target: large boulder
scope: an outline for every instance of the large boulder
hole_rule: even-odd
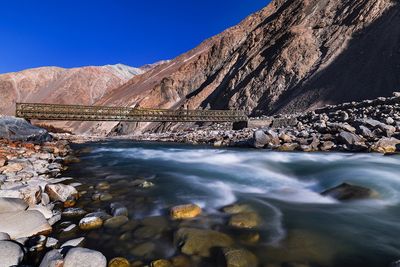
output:
[[[339,134],[338,138],[340,142],[349,146],[353,146],[355,145],[362,144],[363,143],[363,139],[357,135],[356,134],[344,131],[341,131]]]
[[[371,146],[371,151],[375,152],[384,153],[392,153],[398,151],[400,151],[400,140],[392,137],[391,138],[383,137],[377,142]]]
[[[29,210],[25,211],[0,213],[0,232],[6,233],[10,235],[12,239],[16,239],[26,237],[28,237],[40,234],[47,234],[51,232],[52,228],[47,221],[43,215],[39,211],[33,210]]]
[[[16,141],[30,141],[39,143],[52,140],[51,135],[44,129],[34,126],[24,119],[10,116],[4,116],[0,115],[0,138]]]
[[[28,204],[24,201],[22,199],[16,198],[4,198],[0,197],[0,213],[11,212],[18,211],[22,211],[27,209],[28,208]]]
[[[360,186],[350,184],[346,183],[342,183],[342,184],[324,191],[321,194],[325,196],[329,196],[338,200],[344,201],[362,199],[377,197],[378,193],[376,191]]]
[[[106,267],[107,265],[107,261],[104,255],[100,252],[84,248],[72,248],[67,254],[64,260],[64,264],[63,267],[77,267],[75,266],[84,267]]]
[[[18,266],[17,265],[23,260],[24,254],[23,250],[21,248],[18,244],[11,241],[0,241],[0,267]]]
[[[229,236],[223,233],[211,230],[204,229],[190,228],[180,228],[176,233],[174,237],[174,243],[177,245],[182,244],[181,249],[182,253],[189,255],[196,255],[204,257],[210,257],[210,249],[217,247],[230,247],[234,243],[233,239]]]
[[[260,130],[255,131],[253,135],[253,146],[256,148],[262,148],[267,146],[270,147],[275,147],[280,145],[280,140],[278,134],[274,131],[270,129],[268,130],[258,129]]]

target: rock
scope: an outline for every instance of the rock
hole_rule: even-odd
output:
[[[48,234],[52,231],[52,228],[47,221],[43,215],[39,211],[32,210],[24,211],[6,213],[0,213],[0,231],[7,233],[14,239],[25,237],[29,237],[34,235],[43,234],[45,235]]]
[[[75,266],[84,267],[106,267],[107,263],[106,259],[103,254],[97,251],[92,250],[84,248],[72,248],[67,254],[64,261],[64,266],[62,267],[77,267]]]
[[[112,216],[103,211],[98,211],[90,213],[89,213],[84,216],[87,217],[98,217],[102,219],[104,221],[112,217]]]
[[[171,258],[171,261],[174,267],[190,267],[192,266],[192,262],[191,262],[190,258],[184,255],[178,255]]]
[[[375,136],[370,129],[365,126],[361,125],[360,127],[359,125],[359,129],[358,133],[364,137],[364,138],[371,139],[375,137]]]
[[[302,230],[296,230],[288,231],[286,239],[281,242],[283,244],[278,247],[273,247],[275,246],[268,247],[265,253],[268,257],[273,259],[278,262],[312,262],[314,266],[329,266],[332,262],[340,249],[340,245],[334,243],[334,240],[327,239],[314,233]]]
[[[170,261],[163,259],[159,259],[161,260],[158,260],[151,262],[150,266],[153,267],[173,267],[172,263]]]
[[[22,199],[14,198],[5,198],[1,197],[0,200],[0,213],[18,211],[22,211],[27,209],[28,208],[28,204],[24,201]]]
[[[235,214],[245,212],[249,212],[253,211],[252,207],[246,204],[233,204],[231,205],[226,206],[221,210],[224,212],[230,214]]]
[[[378,193],[368,188],[363,187],[346,183],[342,183],[342,184],[322,192],[321,195],[328,196],[329,196],[338,200],[344,201],[347,200],[353,200],[371,198],[377,197]]]
[[[185,205],[181,205],[171,208],[170,213],[171,218],[176,220],[177,219],[185,219],[192,218],[196,217],[201,214],[202,211],[200,207],[194,204],[187,204]]]
[[[163,229],[153,226],[142,226],[137,229],[136,229],[134,233],[134,237],[138,239],[148,239],[152,238],[153,239],[157,237],[162,233]]]
[[[349,146],[352,146],[357,145],[363,143],[363,139],[358,136],[355,134],[349,132],[341,131],[338,137],[340,142]]]
[[[204,229],[188,228],[181,228],[175,233],[174,240],[174,244],[176,245],[180,244],[182,253],[189,255],[198,255],[204,257],[210,257],[210,249],[217,247],[230,247],[234,243],[233,239],[229,236],[223,233],[211,230]]]
[[[151,182],[146,180],[141,179],[137,179],[132,182],[132,184],[133,186],[141,188],[150,188],[154,186],[154,183]]]
[[[125,206],[120,203],[112,203],[110,204],[111,214],[114,216],[119,216],[123,215],[124,216],[128,216],[128,210]]]
[[[253,137],[253,146],[256,148],[262,148],[266,146],[272,147],[279,146],[280,142],[278,134],[274,131],[270,129],[265,132],[263,131],[265,130],[258,130],[254,132]]]
[[[393,118],[389,117],[385,119],[385,123],[389,125],[395,124],[393,123],[395,122]]]
[[[371,150],[372,152],[385,153],[394,153],[392,152],[400,151],[400,140],[397,139],[392,137],[390,138],[383,137],[377,142],[371,146]]]
[[[265,134],[263,130],[258,130],[254,132],[253,137],[253,146],[256,148],[263,148],[267,145],[269,140],[266,134]]]
[[[106,193],[100,193],[99,198],[100,201],[108,201],[112,199],[113,197],[110,193],[104,192]]]
[[[260,222],[260,218],[258,214],[254,212],[241,212],[243,213],[238,213],[233,215],[230,219],[229,222],[229,226],[231,226],[237,228],[251,229],[256,227],[258,226]]]
[[[93,216],[91,217],[86,217],[82,218],[79,222],[79,228],[82,230],[86,231],[100,228],[103,224],[103,220],[102,219],[98,217]]]
[[[44,129],[34,126],[25,120],[25,119],[8,116],[4,116],[0,115],[0,138],[16,141],[30,141],[39,143],[49,141],[52,139],[48,132]]]
[[[320,149],[323,151],[328,151],[332,150],[335,146],[335,144],[331,141],[325,141],[321,143]]]
[[[104,227],[109,228],[117,228],[125,224],[129,221],[128,217],[124,216],[117,216],[106,220],[104,223]]]
[[[288,152],[289,151],[293,151],[300,147],[299,146],[297,143],[286,143],[282,144],[282,145],[278,147],[278,151],[284,151]]]
[[[1,167],[5,166],[8,160],[6,156],[0,155],[0,167]]]
[[[67,165],[70,164],[75,163],[79,163],[80,161],[80,159],[72,155],[69,155],[65,157],[64,156],[63,163]]]
[[[45,245],[48,248],[54,248],[58,246],[59,242],[57,239],[50,237],[48,237]]]
[[[65,202],[68,198],[72,197],[76,197],[78,194],[77,190],[73,187],[68,185],[58,184],[47,184],[45,188],[46,193],[47,193],[52,201],[60,201]]]
[[[109,187],[111,187],[109,183],[104,181],[105,182],[99,182],[96,186],[95,188],[98,190],[107,190],[111,188]]]
[[[80,217],[84,216],[88,213],[86,211],[81,208],[67,208],[62,212],[62,216],[69,218]]]
[[[9,240],[11,239],[9,234],[2,232],[0,232],[0,241],[4,241]]]
[[[47,219],[50,219],[53,215],[53,214],[52,210],[51,210],[45,206],[39,205],[36,205],[29,207],[28,211],[29,210],[35,210],[41,212],[43,216]]]
[[[249,251],[248,250],[240,249],[227,248],[223,248],[222,253],[224,257],[224,262],[226,267],[257,267],[258,265],[258,261],[255,255]]]
[[[63,267],[64,260],[61,254],[58,250],[52,250],[48,252],[47,252],[42,260],[42,261],[39,267]]]
[[[20,246],[18,244],[11,241],[0,241],[0,267],[5,267],[16,266],[20,264],[23,259],[24,255],[24,253]]]
[[[142,243],[134,247],[131,251],[131,252],[134,256],[143,258],[148,259],[150,259],[154,257],[153,253],[154,254],[156,250],[156,246],[154,243],[150,242],[144,242],[146,243]]]
[[[67,241],[61,245],[61,248],[68,247],[75,247],[82,246],[85,240],[85,238],[83,237],[79,237],[81,238],[78,238]]]
[[[131,266],[128,260],[124,258],[120,257],[116,257],[118,258],[114,258],[109,261],[108,266],[109,267],[129,267]]]
[[[331,128],[336,132],[344,131],[352,133],[355,133],[356,131],[356,129],[347,123],[327,123],[327,126]]]

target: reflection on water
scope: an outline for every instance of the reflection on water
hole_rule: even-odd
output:
[[[112,185],[109,191],[114,198],[107,202],[91,202],[91,188],[78,204],[88,209],[107,209],[110,202],[120,202],[128,207],[131,221],[125,228],[111,230],[103,229],[87,233],[88,246],[101,250],[108,257],[121,256],[143,260],[172,257],[179,252],[172,238],[177,229],[183,226],[181,222],[168,221],[168,207],[186,203],[196,203],[204,209],[205,215],[193,221],[182,223],[190,226],[215,229],[232,235],[238,245],[253,252],[265,266],[280,266],[284,264],[309,264],[307,266],[388,266],[390,262],[400,258],[400,157],[371,154],[305,153],[284,153],[239,149],[218,149],[177,145],[136,143],[120,141],[78,145],[74,148],[78,149],[90,146],[92,150],[81,155],[81,162],[72,166],[67,174],[85,183],[94,185],[100,181],[107,181]],[[232,203],[246,203],[260,215],[263,223],[255,230],[235,230],[227,226],[228,216],[221,212],[221,208]],[[378,199],[342,203],[328,197],[321,196],[319,192],[343,182],[348,182],[376,190],[380,194]],[[143,227],[142,219],[154,215],[161,231],[155,232],[149,228],[147,235],[136,229]],[[155,186],[149,189],[134,188],[131,182],[138,178],[150,180]],[[255,242],[247,242],[245,237],[257,235],[261,237]],[[138,256],[137,250],[146,250],[150,255]],[[211,259],[206,266],[214,266]]]

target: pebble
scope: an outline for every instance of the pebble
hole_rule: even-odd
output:
[[[86,231],[96,229],[102,227],[103,223],[103,221],[102,219],[98,217],[93,216],[91,217],[85,217],[80,220],[79,224],[79,228],[82,230]]]
[[[79,266],[92,267],[106,267],[107,265],[107,261],[104,255],[101,253],[97,251],[84,248],[71,248],[73,249],[69,250],[64,260],[64,266],[62,267],[75,267]]]
[[[195,204],[187,204],[185,205],[181,205],[171,208],[170,213],[171,218],[176,220],[177,219],[187,219],[196,217],[201,214],[202,211],[200,207]]]
[[[128,217],[124,216],[117,216],[107,219],[104,223],[104,227],[109,228],[117,228],[125,224],[129,221]]]

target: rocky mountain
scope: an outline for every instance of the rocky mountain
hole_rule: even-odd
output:
[[[25,70],[20,72],[10,73],[0,75],[0,99],[2,99],[0,109],[0,114],[14,115],[16,102],[60,103],[63,104],[93,104],[111,90],[122,85],[136,75],[146,72],[138,68],[134,68],[120,64],[115,65],[96,66],[67,69],[55,67],[44,67]]]
[[[133,77],[130,81],[101,98],[95,104],[169,108],[185,106],[192,108],[231,109],[245,109],[250,115],[273,114],[280,112],[290,113],[312,109],[325,105],[389,95],[400,87],[400,10],[398,1],[386,0],[274,0],[268,6],[256,13],[251,15],[237,25],[205,41],[192,50],[168,62],[161,64],[142,75]],[[142,124],[141,128],[150,126]]]

